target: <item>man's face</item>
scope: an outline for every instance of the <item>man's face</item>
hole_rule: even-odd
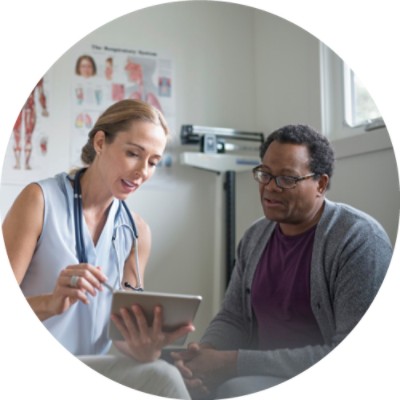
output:
[[[310,178],[298,182],[294,188],[290,189],[283,189],[277,186],[274,178],[267,184],[259,184],[260,195],[261,201],[265,216],[269,219],[279,223],[283,233],[290,235],[300,234],[312,226],[318,221],[319,212],[323,203],[323,194],[327,182],[325,177]],[[301,145],[285,143],[281,143],[274,141],[269,146],[262,160],[263,169],[267,172],[275,176],[284,176],[301,177],[310,174],[309,163],[310,159],[308,150],[305,145]]]

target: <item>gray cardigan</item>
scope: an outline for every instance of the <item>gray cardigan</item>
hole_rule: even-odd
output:
[[[324,210],[316,229],[311,265],[311,307],[324,339],[324,344],[292,349],[281,349],[266,351],[257,350],[257,327],[251,304],[251,291],[253,276],[263,251],[276,224],[264,218],[255,222],[245,233],[238,246],[234,271],[220,311],[211,322],[201,341],[222,350],[239,349],[237,370],[239,375],[268,375],[289,378],[301,372],[314,364],[331,351],[358,323],[372,302],[384,278],[392,256],[392,247],[389,239],[382,227],[370,216],[347,205],[325,200]]]

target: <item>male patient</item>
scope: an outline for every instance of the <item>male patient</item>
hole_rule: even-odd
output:
[[[310,127],[302,125],[288,125],[270,134],[260,149],[261,164],[252,170],[259,187],[260,198],[265,217],[255,222],[246,232],[239,243],[234,271],[220,311],[211,322],[200,342],[189,344],[188,349],[173,356],[194,398],[209,397],[225,398],[244,395],[273,386],[296,375],[316,363],[341,342],[360,320],[372,302],[384,278],[392,256],[391,244],[384,230],[372,217],[347,205],[331,202],[325,197],[334,168],[334,153],[327,139]]]

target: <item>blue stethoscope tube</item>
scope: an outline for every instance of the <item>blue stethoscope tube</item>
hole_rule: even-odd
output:
[[[83,223],[82,200],[80,180],[81,175],[85,172],[86,168],[84,168],[77,171],[74,180],[74,216],[75,234],[77,255],[80,263],[87,263],[88,261],[84,245],[83,230]],[[136,225],[127,205],[124,201],[119,201],[118,209],[115,216],[115,222],[117,221],[120,215],[122,207],[124,208],[129,219],[131,226],[123,223],[114,227],[112,238],[112,244],[117,260],[117,264],[118,276],[119,274],[119,259],[117,250],[115,244],[117,229],[122,227],[129,229],[133,237],[137,283],[137,287],[134,287],[127,282],[124,283],[124,286],[131,289],[139,291],[143,291],[138,255],[138,235]]]

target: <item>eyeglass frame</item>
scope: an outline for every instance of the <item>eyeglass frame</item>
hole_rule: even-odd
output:
[[[256,181],[260,184],[268,185],[272,180],[274,180],[277,187],[284,190],[287,189],[294,189],[297,185],[298,182],[305,180],[314,176],[317,176],[317,174],[313,173],[302,176],[298,176],[282,175],[276,176],[266,171],[262,170],[263,165],[258,165],[252,169],[253,176]],[[289,178],[293,179],[293,186],[291,187],[282,187],[278,182],[279,178]],[[256,175],[259,171],[266,174],[270,176],[270,178],[268,182],[260,182],[259,178],[258,180],[256,176]]]

